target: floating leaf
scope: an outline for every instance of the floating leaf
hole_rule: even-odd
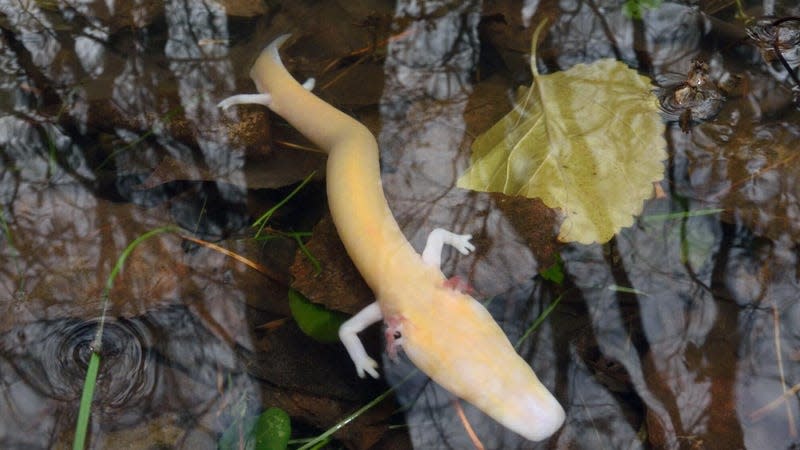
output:
[[[458,181],[459,188],[540,198],[548,207],[560,209],[564,217],[558,238],[563,242],[607,242],[620,228],[633,224],[633,217],[641,212],[644,201],[653,195],[652,183],[663,179],[665,152],[664,128],[650,81],[618,61],[603,59],[590,64],[579,64],[566,71],[540,76],[536,67],[535,45],[542,23],[534,33],[531,63],[534,79],[531,88],[520,88],[517,106],[489,130],[477,138],[472,145],[471,165]]]
[[[300,328],[304,333],[318,341],[323,342],[334,342],[338,341],[338,330],[340,325],[346,320],[347,316],[341,313],[329,310],[319,305],[313,303],[296,290],[290,288],[289,293],[289,304],[292,315]]]

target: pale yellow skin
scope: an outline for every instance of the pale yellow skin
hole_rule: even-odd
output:
[[[542,385],[527,362],[518,355],[501,329],[482,305],[470,296],[445,286],[446,278],[435,264],[426,264],[405,237],[389,209],[381,184],[378,146],[373,136],[365,126],[315,96],[297,82],[286,70],[280,60],[277,49],[289,36],[282,36],[265,49],[255,63],[250,74],[261,94],[270,94],[259,101],[237,100],[233,97],[222,104],[261,102],[288,121],[316,145],[328,153],[327,174],[328,199],[334,222],[348,254],[376,296],[380,311],[375,306],[368,319],[355,317],[351,326],[354,332],[340,332],[361,376],[364,371],[378,375],[366,365],[375,364],[366,354],[354,333],[381,317],[399,321],[402,332],[402,348],[415,365],[448,391],[469,402],[510,429],[531,440],[545,439],[557,430],[564,421],[564,411],[552,394]]]

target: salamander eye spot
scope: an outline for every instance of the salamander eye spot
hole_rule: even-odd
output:
[[[395,331],[393,335],[394,340],[395,339],[399,339],[402,338],[402,335],[400,331]]]

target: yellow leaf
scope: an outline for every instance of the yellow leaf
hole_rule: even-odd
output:
[[[516,107],[491,128],[475,140],[472,146],[471,165],[458,181],[459,188],[540,198],[548,207],[560,209],[563,219],[558,238],[563,242],[604,243],[623,227],[632,225],[634,216],[641,212],[644,201],[653,195],[653,182],[663,179],[665,152],[664,127],[649,79],[615,60],[602,59],[590,64],[579,64],[565,71],[539,76],[535,62],[535,47],[542,22],[534,33],[531,60],[534,81],[530,88],[520,87]]]

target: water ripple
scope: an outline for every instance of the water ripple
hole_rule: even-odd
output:
[[[29,324],[0,337],[0,353],[15,370],[16,374],[42,396],[61,401],[75,400],[79,398],[83,387],[83,382],[92,352],[92,345],[99,323],[99,319],[87,320],[66,319],[58,321],[45,321]],[[150,351],[152,338],[148,329],[138,321],[108,319],[105,324],[100,354],[102,362],[98,376],[98,387],[94,398],[106,409],[115,409],[125,404],[134,397],[147,396],[154,386],[154,377],[150,370],[152,357]]]

